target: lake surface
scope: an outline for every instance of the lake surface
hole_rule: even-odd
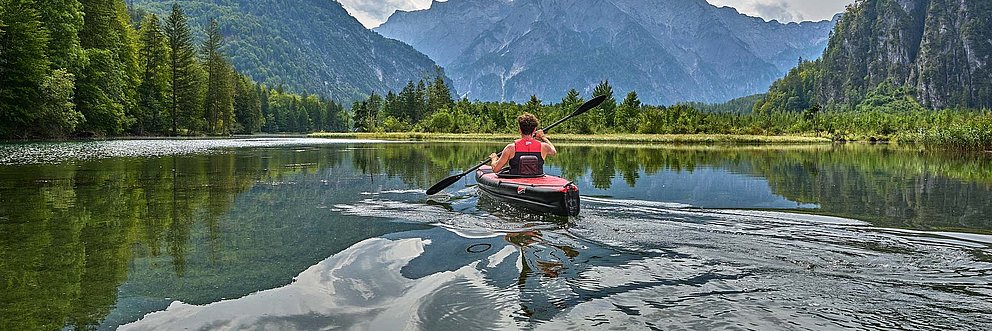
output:
[[[574,219],[530,214],[480,196],[469,177],[437,197],[427,198],[422,191],[444,177],[476,163],[501,144],[393,143],[307,139],[243,139],[239,140],[136,140],[0,145],[0,330],[120,329],[135,330],[232,329],[489,329],[938,329],[987,329],[992,323],[992,153],[929,152],[886,145],[748,146],[595,146],[560,144],[561,157],[549,160],[549,172],[576,180],[583,193],[582,214]]]

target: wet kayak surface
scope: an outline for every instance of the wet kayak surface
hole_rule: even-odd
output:
[[[119,328],[129,330],[221,329],[603,329],[984,329],[992,320],[992,174],[989,154],[931,153],[886,146],[847,145],[758,147],[560,146],[561,157],[548,162],[548,172],[576,182],[582,191],[582,212],[577,218],[532,214],[484,196],[470,177],[432,198],[421,192],[436,181],[475,163],[500,144],[389,143],[308,139],[104,142],[0,145],[9,155],[0,167],[0,254],[3,262],[0,298],[0,329]]]

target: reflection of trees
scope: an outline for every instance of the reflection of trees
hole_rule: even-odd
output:
[[[352,159],[354,166],[365,173],[374,174],[384,173],[391,178],[399,178],[405,183],[412,186],[426,188],[450,175],[452,170],[461,171],[477,164],[491,153],[499,150],[502,146],[494,144],[462,144],[456,143],[436,144],[382,144],[365,146],[354,150],[355,155]]]
[[[992,204],[987,203],[992,191],[992,155],[971,153],[928,152],[889,146],[854,145],[783,146],[775,147],[747,146],[716,147],[710,146],[596,146],[567,145],[559,147],[562,156],[548,160],[549,164],[560,167],[565,178],[577,179],[588,175],[596,188],[609,189],[615,176],[619,175],[633,188],[641,174],[656,174],[662,171],[693,171],[698,167],[714,167],[765,178],[775,193],[794,201],[819,204],[820,212],[870,221],[878,225],[924,229],[991,229]]]
[[[332,166],[340,162],[340,154],[335,149],[307,153],[275,151],[266,153],[270,158],[240,158],[234,153],[162,158],[119,158],[59,165],[37,165],[0,168],[0,243],[0,330],[61,329],[65,325],[83,328],[100,322],[114,306],[118,287],[128,278],[129,264],[135,254],[160,255],[164,246],[177,276],[185,273],[190,240],[196,220],[204,220],[210,238],[217,238],[220,217],[229,211],[237,195],[249,189],[259,180],[270,180],[291,174],[318,170],[317,166]]]

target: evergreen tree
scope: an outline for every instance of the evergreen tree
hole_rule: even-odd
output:
[[[383,102],[381,97],[379,96],[373,91],[366,104],[366,110],[368,113],[367,118],[368,124],[365,126],[371,131],[378,127],[381,122],[380,115]]]
[[[418,100],[416,87],[412,81],[409,81],[399,95],[399,100],[401,104],[400,108],[402,109],[402,119],[414,124],[419,119],[416,114],[418,108],[422,101]],[[356,122],[357,120],[357,113],[356,115]]]
[[[590,124],[587,114],[573,119],[563,124],[564,126],[563,131],[574,133],[590,133]],[[569,113],[573,111],[583,103],[585,102],[580,96],[579,92],[573,88],[568,91],[562,101],[560,107],[563,113]]]
[[[353,103],[351,110],[353,114],[354,124],[354,128],[359,131],[368,132],[371,130],[368,126],[368,112],[365,101],[357,101]]]
[[[252,82],[251,79],[243,75],[238,75],[235,81],[234,100],[234,110],[236,119],[238,126],[233,131],[245,134],[249,134],[259,132],[262,128],[264,121],[261,102],[261,89]]]
[[[424,118],[427,114],[428,109],[427,106],[427,88],[425,82],[421,79],[416,86],[413,102],[412,106],[414,107],[412,112],[413,116],[412,121],[414,122],[418,122]]]
[[[50,36],[46,50],[46,54],[53,68],[64,68],[70,73],[76,73],[82,65],[84,54],[80,41],[79,34],[84,24],[82,4],[77,0],[44,0],[35,3],[43,26],[48,32]]]
[[[533,114],[537,114],[541,112],[540,111],[542,106],[542,101],[535,95],[531,95],[530,99],[525,106],[525,111],[529,112]]]
[[[202,47],[203,62],[206,66],[206,92],[204,108],[209,133],[229,133],[230,116],[233,112],[233,108],[231,94],[233,90],[230,83],[229,66],[221,51],[224,42],[219,25],[216,20],[212,19],[206,31],[206,38]]]
[[[27,135],[24,131],[35,119],[35,111],[42,106],[41,87],[48,73],[49,63],[45,54],[48,37],[47,32],[42,26],[33,0],[1,0],[0,5],[0,136],[9,137],[22,137]]]
[[[76,92],[77,108],[87,118],[83,125],[83,130],[99,134],[119,134],[132,120],[128,115],[133,115],[137,108],[137,87],[140,80],[137,62],[137,45],[135,39],[135,32],[131,26],[123,0],[82,0],[85,21],[79,34],[80,45],[85,49],[88,65],[82,69],[77,81]]]
[[[631,91],[627,95],[624,100],[617,109],[614,122],[618,132],[627,133],[632,133],[636,132],[638,118],[640,117],[641,103],[635,91]]]
[[[186,123],[190,122],[189,116],[198,113],[199,107],[198,97],[199,89],[194,57],[195,53],[192,44],[190,32],[185,15],[178,4],[173,4],[172,10],[164,29],[167,37],[171,56],[170,69],[171,73],[170,77],[171,87],[170,96],[171,100],[170,104],[171,108],[170,112],[172,131],[172,135],[177,135],[179,125],[181,120]],[[186,114],[185,118],[181,119],[181,114]]]
[[[593,97],[607,96],[607,98],[597,109],[592,111],[591,113],[594,123],[601,124],[612,131],[615,125],[614,121],[616,106],[616,101],[613,94],[613,90],[607,79],[596,86],[593,91]]]
[[[162,133],[166,130],[167,124],[166,117],[169,111],[170,60],[169,55],[170,51],[167,39],[161,28],[159,18],[153,14],[148,14],[142,19],[139,32],[139,65],[142,72],[142,81],[138,88],[138,104],[140,116],[136,117],[136,126],[133,131],[142,136],[147,132]]]
[[[402,111],[402,107],[401,102],[399,98],[393,91],[389,91],[386,95],[384,99],[383,113],[384,117],[392,117],[396,119],[401,119],[403,116]]]
[[[435,79],[427,88],[427,96],[428,100],[427,105],[427,112],[430,113],[443,109],[452,110],[454,103],[450,91],[444,80],[444,72],[439,66],[435,66]]]

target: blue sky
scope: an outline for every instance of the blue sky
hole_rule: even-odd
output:
[[[829,19],[835,14],[843,11],[846,5],[850,4],[854,0],[706,0],[711,3],[718,6],[728,6],[736,8],[741,12],[753,16],[757,16],[770,20],[774,19],[785,22],[792,22]],[[396,9],[405,10],[423,9],[429,7],[432,0],[338,0],[348,11],[367,27],[375,27],[379,25],[391,15]]]

